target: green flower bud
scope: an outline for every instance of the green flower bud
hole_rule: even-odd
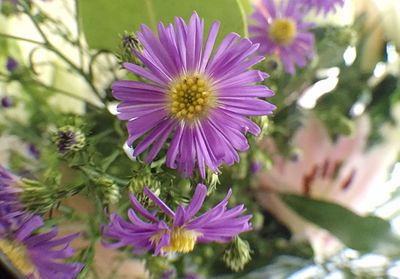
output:
[[[148,174],[143,174],[140,176],[136,176],[132,178],[129,184],[129,190],[134,193],[134,194],[139,201],[141,203],[145,206],[149,206],[151,204],[151,200],[143,193],[143,190],[145,186],[147,187],[154,193],[158,196],[160,194],[161,182],[155,178],[154,179],[154,175],[147,173]]]
[[[217,187],[220,183],[219,178],[219,174],[217,173],[211,172],[213,171],[208,170],[207,178],[206,181],[206,185],[208,185],[208,192],[207,194],[209,195],[215,191]]]
[[[105,177],[101,177],[95,180],[97,188],[100,192],[106,204],[114,204],[118,202],[120,198],[120,196],[119,187],[110,179]]]
[[[24,206],[29,210],[33,212],[40,213],[48,212],[56,205],[58,201],[57,194],[57,189],[54,187],[45,185],[37,181],[22,178],[19,186],[22,191],[20,194],[20,198]]]
[[[140,65],[142,64],[135,54],[135,51],[143,52],[143,48],[141,44],[134,33],[124,32],[125,33],[121,36],[121,40],[119,50],[117,56],[121,63],[128,62],[129,62]]]
[[[243,240],[238,236],[230,243],[230,245],[225,251],[223,256],[223,260],[227,267],[236,272],[243,270],[244,266],[251,260],[251,256],[250,255],[251,251],[250,246],[248,242]]]
[[[59,153],[64,154],[71,153],[79,151],[85,147],[86,143],[86,138],[84,134],[80,129],[70,125],[66,125],[58,129],[54,134],[52,140],[57,145]]]

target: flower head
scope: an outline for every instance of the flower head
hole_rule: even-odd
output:
[[[325,15],[331,12],[336,10],[337,6],[343,6],[345,1],[346,0],[301,0],[297,2],[302,6],[309,10],[314,9],[315,9],[317,13],[323,12]]]
[[[15,268],[30,279],[48,279],[61,278],[70,279],[75,278],[83,267],[81,263],[62,263],[58,261],[61,259],[65,259],[72,256],[75,251],[69,247],[71,241],[78,236],[77,234],[69,235],[56,239],[58,232],[57,227],[46,233],[33,234],[34,231],[43,226],[44,223],[40,216],[33,216],[20,226],[20,227],[15,233],[13,239],[7,238],[0,239],[0,251],[5,255]]]
[[[250,57],[259,47],[247,39],[239,40],[238,34],[230,33],[212,55],[214,45],[219,28],[219,22],[213,22],[203,48],[204,23],[195,12],[187,25],[182,18],[176,18],[174,25],[170,24],[166,27],[159,22],[157,37],[147,26],[142,25],[141,32],[137,32],[137,38],[143,47],[143,51],[134,50],[136,55],[145,67],[128,63],[124,64],[125,68],[148,81],[116,81],[112,86],[114,97],[122,101],[118,108],[120,119],[129,121],[127,125],[129,136],[127,143],[131,145],[140,138],[132,154],[136,156],[150,149],[145,158],[146,163],[153,161],[171,134],[171,141],[166,157],[167,167],[176,168],[190,177],[197,162],[201,176],[205,178],[205,164],[215,172],[222,163],[231,165],[240,160],[237,151],[244,151],[248,149],[248,142],[243,133],[249,132],[255,135],[260,134],[260,128],[246,116],[270,115],[275,106],[257,98],[273,96],[273,92],[264,86],[253,84],[264,80],[268,76],[260,71],[247,69],[262,60],[261,56]]]
[[[309,30],[312,24],[303,21],[303,16],[298,6],[286,0],[282,1],[279,6],[275,4],[274,0],[262,0],[257,6],[255,11],[252,16],[254,20],[254,24],[249,26],[252,41],[260,44],[259,53],[266,55],[275,55],[279,57],[283,64],[286,72],[293,74],[295,73],[295,65],[303,68],[314,55],[314,35]]]
[[[150,212],[142,206],[132,194],[130,196],[133,208],[128,211],[128,215],[131,223],[127,222],[118,215],[114,214],[111,217],[111,222],[104,227],[103,234],[105,237],[113,239],[117,241],[116,243],[111,243],[105,244],[111,248],[118,248],[123,246],[130,245],[134,247],[137,253],[153,250],[155,255],[162,254],[169,252],[176,252],[187,253],[193,250],[196,243],[221,242],[227,242],[240,233],[252,229],[249,221],[251,215],[240,216],[245,210],[244,206],[240,205],[227,210],[227,206],[228,200],[231,194],[231,189],[225,198],[216,206],[198,217],[194,217],[201,208],[207,193],[206,185],[198,184],[191,202],[187,206],[179,205],[174,213],[168,206],[147,188],[143,190],[148,196],[161,210],[169,219],[170,223],[156,217],[155,213]],[[150,222],[144,221],[138,217],[137,213],[139,213]]]
[[[6,235],[11,229],[20,223],[24,215],[23,210],[18,198],[18,194],[22,191],[16,186],[17,182],[17,178],[10,172],[0,166],[0,236]]]

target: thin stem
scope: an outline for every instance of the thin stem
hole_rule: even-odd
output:
[[[248,37],[249,36],[248,32],[247,15],[245,9],[241,0],[237,0],[237,4],[242,18],[243,26],[244,37]]]
[[[16,36],[8,34],[0,33],[0,37],[3,37],[11,39],[23,41],[28,42],[34,44],[40,45],[44,47],[48,47],[47,46],[45,43],[34,40],[33,40],[26,38]]]
[[[56,48],[54,47],[47,37],[45,33],[36,20],[30,13],[28,8],[24,5],[23,6],[25,12],[32,22],[42,37],[45,42],[45,46],[50,50],[60,57],[61,59],[82,76],[90,87],[96,94],[100,99],[104,99],[103,98],[100,93],[97,89],[92,82],[92,81],[87,73],[85,73],[83,69],[79,67],[69,59],[62,53]]]
[[[79,7],[78,0],[75,0],[75,17],[77,32],[77,43],[79,51],[79,56],[81,69],[82,68],[84,67],[84,59],[82,47],[81,40],[81,31],[80,16],[80,12]]]

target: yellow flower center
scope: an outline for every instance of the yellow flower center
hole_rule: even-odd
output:
[[[297,34],[297,27],[294,21],[290,19],[287,19],[283,18],[281,19],[277,19],[273,21],[269,29],[269,35],[272,41],[278,44],[282,45],[286,45],[291,44]]]
[[[175,227],[171,233],[171,237],[169,246],[162,247],[162,252],[174,252],[187,253],[193,250],[196,243],[197,239],[200,234],[198,232],[180,227]],[[159,242],[164,232],[162,232],[152,237],[151,241]]]
[[[169,93],[170,99],[170,111],[172,115],[179,119],[192,121],[205,115],[214,102],[209,82],[204,78],[198,75],[186,75],[171,85]]]
[[[5,240],[0,240],[0,252],[4,254],[16,269],[25,275],[29,275],[35,272],[35,270],[34,266],[31,262],[24,246]]]

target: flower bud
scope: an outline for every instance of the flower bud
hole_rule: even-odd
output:
[[[220,184],[219,177],[218,173],[215,173],[210,170],[206,171],[208,172],[207,176],[206,185],[208,185],[208,193],[206,194],[210,194],[213,193],[216,189],[218,184]]]
[[[9,108],[13,106],[13,101],[11,97],[9,96],[5,96],[1,98],[1,104],[3,108]]]
[[[69,125],[59,128],[53,136],[53,142],[57,145],[58,151],[62,154],[70,153],[80,151],[84,147],[86,143],[86,139],[84,133],[78,128]]]
[[[42,213],[50,211],[54,207],[58,201],[57,194],[57,190],[53,187],[40,183],[40,182],[23,178],[19,185],[22,191],[20,194],[21,201],[27,209],[33,212],[38,213]]]
[[[248,242],[243,240],[238,236],[236,236],[229,246],[225,251],[223,256],[223,260],[227,266],[228,267],[232,270],[236,272],[243,270],[244,266],[251,260],[251,255],[250,257],[251,250]]]
[[[143,48],[141,44],[134,33],[130,33],[126,32],[121,36],[121,41],[117,57],[118,56],[119,60],[125,62],[129,62],[140,65],[141,64],[140,60],[136,57],[135,52],[135,51],[142,52]]]
[[[19,65],[17,61],[12,57],[8,57],[6,63],[6,67],[7,71],[11,73],[15,72],[18,68]]]
[[[152,191],[158,196],[160,194],[161,182],[154,178],[154,176],[150,174],[144,174],[141,176],[136,176],[130,181],[129,186],[129,190],[134,193],[138,200],[143,204],[147,206],[151,205],[151,200],[144,194],[143,190],[145,186],[149,188]]]
[[[108,204],[114,204],[118,202],[120,198],[120,194],[118,185],[115,184],[111,179],[104,177],[99,177],[95,182],[97,186],[97,189],[100,191],[105,203]]]

